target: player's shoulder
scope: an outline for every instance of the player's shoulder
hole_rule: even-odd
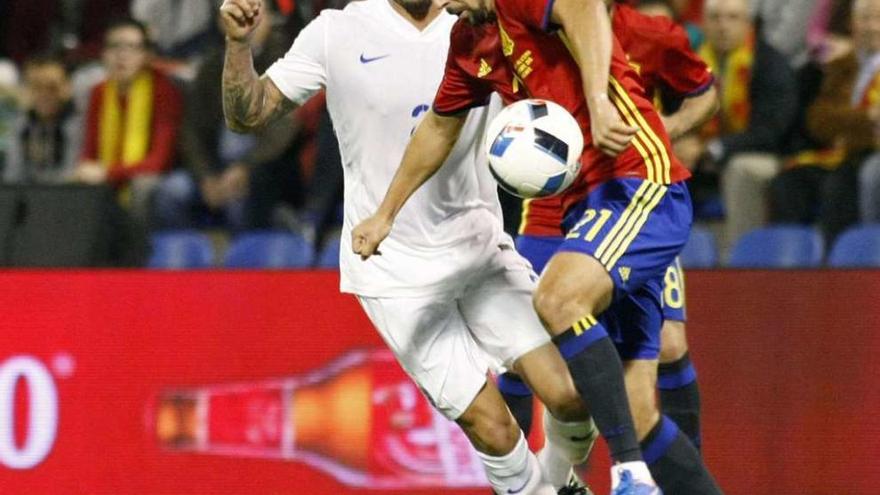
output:
[[[494,23],[486,23],[475,25],[463,19],[458,19],[453,25],[450,36],[450,42],[453,50],[459,49],[469,53],[474,53],[481,48],[493,45],[498,38],[498,26]]]
[[[664,16],[650,16],[642,13],[635,8],[625,4],[617,4],[614,11],[613,22],[614,30],[618,37],[628,37],[636,37],[665,45],[676,45],[683,41],[688,42],[687,32],[673,20]]]

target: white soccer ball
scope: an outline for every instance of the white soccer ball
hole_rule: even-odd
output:
[[[558,104],[546,100],[526,99],[512,104],[501,111],[492,121],[487,129],[486,142],[490,171],[502,188],[515,195],[525,198],[545,197],[560,193],[572,184],[580,169],[579,159],[584,145],[582,132],[577,122],[571,114]]]

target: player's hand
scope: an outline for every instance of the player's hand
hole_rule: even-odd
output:
[[[373,216],[368,218],[356,226],[352,232],[352,246],[353,252],[360,255],[363,261],[374,255],[382,255],[378,249],[379,245],[389,234],[392,226],[391,222],[377,216]]]
[[[223,31],[228,39],[239,42],[246,42],[250,40],[256,28],[262,20],[263,16],[263,0],[224,0],[220,8]]]
[[[621,118],[616,108],[605,94],[590,98],[589,104],[590,122],[593,144],[607,155],[616,156],[626,149],[639,129],[625,124]]]

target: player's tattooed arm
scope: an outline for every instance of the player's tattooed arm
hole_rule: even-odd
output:
[[[226,122],[231,129],[240,132],[249,132],[260,129],[293,110],[297,105],[286,98],[267,76],[258,77],[255,71],[249,46],[231,41],[227,42],[226,55],[223,73],[223,105]]]
[[[235,131],[248,132],[260,129],[294,109],[295,104],[286,98],[268,77],[259,78],[254,68],[250,41],[258,25],[264,21],[263,0],[225,0],[220,8],[221,19],[226,39],[226,49],[223,73],[223,106],[225,118],[228,126]]]
[[[417,190],[441,168],[459,137],[468,112],[447,116],[438,115],[431,110],[418,126],[405,151],[400,165],[377,211],[354,228],[352,232],[352,249],[365,260],[375,254],[380,254],[378,246],[390,232],[394,219],[411,195]]]

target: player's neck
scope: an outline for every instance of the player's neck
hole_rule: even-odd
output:
[[[442,9],[437,7],[433,2],[426,16],[421,19],[415,17],[403,7],[393,0],[387,0],[388,2],[395,11],[420,31],[424,30],[427,27],[433,22],[442,11]]]

